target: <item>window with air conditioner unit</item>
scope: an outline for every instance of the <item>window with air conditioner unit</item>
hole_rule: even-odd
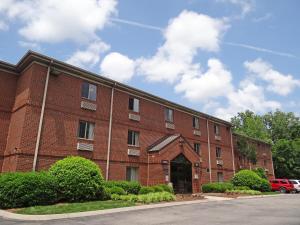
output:
[[[129,104],[128,106],[129,110],[133,111],[134,112],[139,112],[139,99],[133,97],[129,97]]]
[[[216,147],[216,156],[217,158],[221,158],[222,156],[222,152],[220,147]]]
[[[139,132],[130,130],[128,132],[128,145],[133,146],[139,147]]]
[[[220,136],[220,126],[216,124],[214,124],[214,132],[216,136]]]
[[[199,129],[200,125],[199,122],[199,118],[197,117],[193,117],[193,128],[195,129]]]

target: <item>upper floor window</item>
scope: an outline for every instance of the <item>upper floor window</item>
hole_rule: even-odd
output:
[[[221,148],[220,147],[216,147],[216,156],[217,158],[221,158],[222,153],[221,152]]]
[[[131,110],[135,112],[139,112],[139,99],[131,97],[129,97],[129,110]]]
[[[220,134],[220,126],[216,124],[214,124],[214,131],[215,135],[219,136]]]
[[[200,147],[200,143],[194,143],[194,151],[198,154],[200,155],[201,151]]]
[[[128,132],[128,145],[137,146],[139,146],[139,132],[130,130]]]
[[[84,121],[79,121],[78,137],[81,138],[92,140],[94,139],[94,130],[95,124],[90,122]]]
[[[83,98],[86,98],[90,100],[94,101],[96,100],[97,90],[97,86],[93,84],[91,84],[87,82],[83,82],[82,84],[82,88],[81,95]]]
[[[165,120],[168,122],[173,122],[173,110],[169,108],[165,108]]]
[[[199,129],[199,118],[197,117],[193,117],[193,128],[198,129]]]

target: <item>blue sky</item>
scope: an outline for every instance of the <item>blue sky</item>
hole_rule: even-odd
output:
[[[15,63],[30,49],[125,83],[183,105],[226,119],[241,111],[248,109],[260,114],[278,109],[295,112],[299,116],[300,62],[300,41],[299,14],[300,2],[296,0],[174,0],[138,0],[84,0],[51,0],[47,1],[37,0],[0,0],[0,60]]]

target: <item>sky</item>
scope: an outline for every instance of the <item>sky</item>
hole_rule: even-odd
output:
[[[0,0],[0,60],[15,64],[30,49],[121,82],[191,108],[228,120],[239,112],[249,110],[261,114],[278,109],[300,115],[300,36],[299,15],[300,1],[295,0],[137,0],[19,0]]]

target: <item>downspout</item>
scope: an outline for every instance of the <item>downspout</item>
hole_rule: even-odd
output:
[[[41,112],[38,129],[37,139],[35,149],[33,162],[33,166],[32,170],[35,171],[36,171],[37,160],[38,156],[39,146],[40,145],[41,133],[43,124],[43,120],[44,116],[45,106],[47,94],[48,85],[49,81],[51,66],[53,62],[53,60],[52,59],[48,67],[45,84],[44,89],[42,104]]]
[[[149,180],[150,166],[150,160],[149,153],[148,151],[147,158],[148,156],[147,162],[148,166],[147,164],[147,186],[149,186]]]
[[[273,163],[272,150],[271,148],[271,160],[272,170],[274,178],[276,178],[275,175],[274,167]]]
[[[230,127],[231,142],[232,157],[232,160],[233,172],[235,176],[235,161],[234,148],[233,141],[232,128]]]
[[[111,95],[110,113],[109,124],[108,145],[107,150],[107,155],[106,172],[106,181],[110,180],[109,179],[109,174],[110,160],[111,144],[111,140],[112,124],[112,119],[113,109],[114,95],[114,91],[116,84],[115,82],[112,88]]]
[[[209,164],[209,177],[210,183],[212,182],[212,178],[211,165],[211,153],[210,142],[210,138],[209,125],[208,121],[209,121],[207,118],[207,133],[208,141],[207,139],[208,143],[208,148]]]

